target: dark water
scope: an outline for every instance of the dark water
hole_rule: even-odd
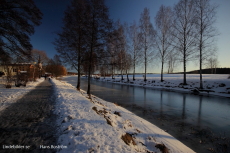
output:
[[[222,143],[222,138],[230,137],[230,99],[226,98],[201,96],[174,92],[164,91],[132,86],[115,84],[108,82],[104,82],[92,80],[91,93],[107,101],[119,104],[120,105],[133,112],[139,116],[151,122],[171,134],[178,139],[197,152],[209,152],[206,148],[213,148],[217,151],[221,147],[215,146],[214,139],[218,140],[217,144]],[[75,86],[76,86],[76,77],[67,78],[67,82]],[[86,79],[82,79],[82,84],[81,86],[83,90],[87,90],[87,84]],[[227,139],[223,139],[223,143],[228,142]],[[227,149],[230,149],[230,144],[227,144]]]

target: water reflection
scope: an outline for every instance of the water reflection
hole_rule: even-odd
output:
[[[146,116],[146,89],[145,88],[143,89],[144,93],[143,96],[144,94],[144,101],[143,99],[144,105],[143,115]]]
[[[200,125],[201,123],[201,116],[202,104],[202,100],[203,96],[199,96],[199,105],[198,114],[197,125]]]
[[[164,92],[160,91],[160,115],[162,118],[163,114],[163,93]]]

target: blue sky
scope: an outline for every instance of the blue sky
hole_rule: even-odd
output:
[[[56,37],[55,32],[61,31],[62,21],[66,7],[70,4],[70,0],[34,0],[37,7],[44,13],[41,25],[35,28],[35,34],[31,38],[31,42],[34,48],[40,50],[46,51],[47,54],[50,58],[57,54],[53,44],[52,43]],[[164,5],[173,7],[179,0],[105,0],[106,5],[108,6],[111,18],[115,21],[119,19],[122,22],[132,23],[135,20],[138,24],[140,15],[144,8],[146,7],[150,9],[151,21],[154,22],[154,18],[159,8],[162,4]],[[230,67],[230,28],[230,0],[212,0],[212,2],[219,5],[217,12],[217,19],[216,26],[220,34],[217,38],[218,57],[219,63],[221,67]],[[188,71],[198,69],[198,65],[195,65],[193,61],[188,64]],[[151,70],[150,72],[160,73],[159,65],[155,65],[155,71]],[[177,71],[182,71],[182,65],[178,65]]]

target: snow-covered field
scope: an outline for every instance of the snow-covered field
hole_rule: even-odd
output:
[[[57,122],[59,128],[60,134],[58,142],[59,142],[58,146],[64,146],[58,152],[72,152],[70,153],[78,152],[104,152],[108,153],[111,152],[120,153],[149,152],[161,152],[159,148],[167,150],[173,153],[181,152],[182,153],[188,153],[193,152],[192,150],[170,135],[147,121],[137,116],[131,112],[113,103],[107,102],[92,95],[92,100],[88,99],[86,94],[84,91],[78,92],[75,87],[65,82],[53,79],[53,83],[55,87],[55,93],[57,98],[57,102],[55,111],[58,115],[60,117]]]
[[[206,95],[212,95],[226,97],[230,97],[230,79],[228,79],[229,75],[227,74],[203,74],[203,90],[198,89],[200,88],[199,74],[187,74],[187,84],[189,85],[183,85],[183,74],[164,74],[164,80],[162,83],[160,80],[160,74],[148,74],[147,77],[147,81],[145,82],[142,75],[136,75],[135,77],[135,81],[133,81],[132,75],[128,75],[130,80],[128,83],[126,75],[123,76],[125,80],[121,81],[121,76],[115,76],[115,80],[110,77],[101,77],[97,80],[104,81],[106,81],[121,84],[125,84],[138,86],[142,86],[147,88],[151,88],[165,90],[170,90],[182,92],[188,92],[193,93],[193,90],[199,91],[199,94]]]
[[[4,83],[4,81],[1,76],[0,79],[0,111],[4,110],[7,107],[13,103],[14,103],[19,99],[25,95],[27,93],[35,88],[38,84],[44,80],[43,78],[36,80],[38,81],[32,82],[28,82],[26,86],[27,87],[20,86],[22,87],[15,87],[13,84],[12,88],[5,88]]]

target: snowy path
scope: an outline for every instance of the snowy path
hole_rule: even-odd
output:
[[[33,90],[18,99],[15,103],[11,103],[10,105],[0,112],[0,151],[1,153],[8,152],[6,153],[17,152],[41,152],[40,145],[45,145],[56,144],[56,138],[54,137],[55,131],[54,123],[56,116],[52,113],[52,109],[54,104],[54,100],[52,96],[53,92],[52,86],[48,80],[46,80],[41,83]],[[51,152],[54,150],[44,150],[47,152]],[[8,148],[11,147],[11,149]]]

